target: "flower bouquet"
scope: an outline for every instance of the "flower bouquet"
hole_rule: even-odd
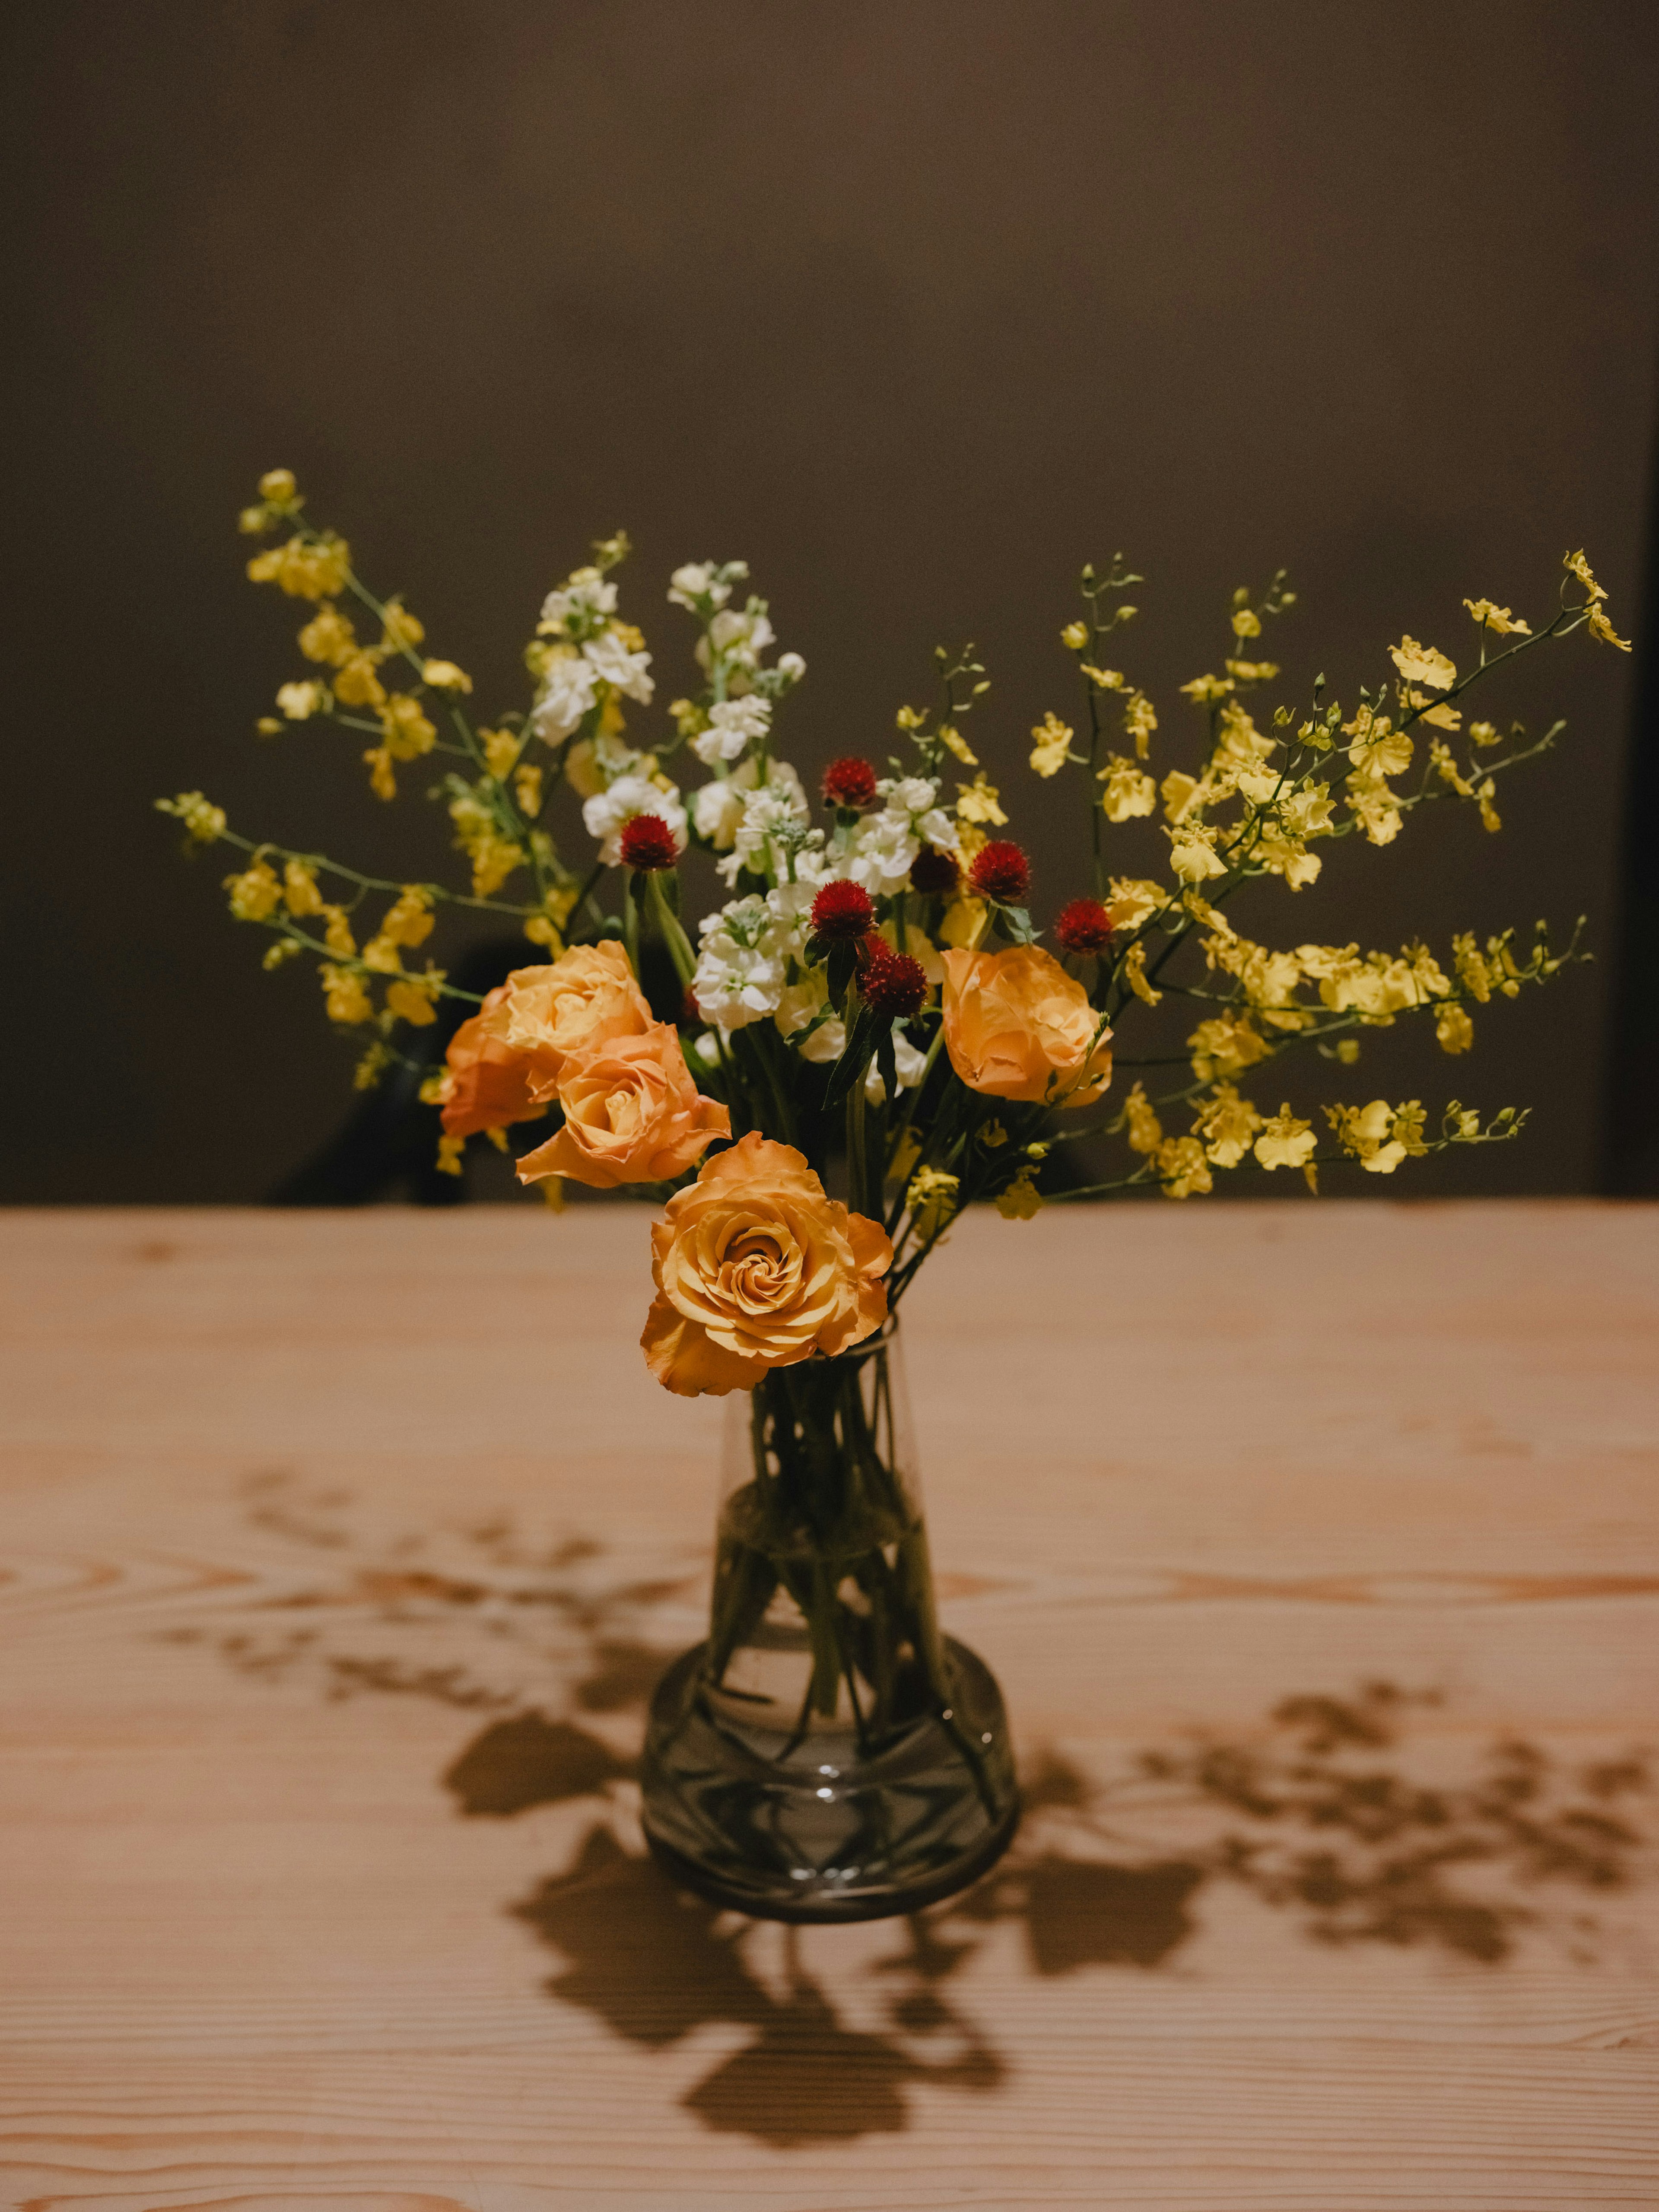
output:
[[[1294,602],[1282,575],[1228,608],[1218,667],[1188,682],[1187,765],[1151,772],[1158,711],[1117,661],[1137,578],[1121,562],[1081,572],[1081,611],[1060,631],[1078,704],[1031,727],[1030,772],[1073,781],[1088,838],[1046,927],[1033,925],[1030,864],[968,735],[990,685],[972,650],[938,653],[933,702],[897,711],[896,758],[837,758],[822,779],[820,818],[776,736],[805,663],[782,652],[741,561],[679,567],[667,598],[690,621],[697,683],[636,743],[629,717],[654,700],[652,653],[618,605],[619,534],[547,595],[526,653],[530,704],[480,723],[460,665],[427,654],[422,622],[360,580],[344,540],[309,523],[290,472],[265,476],[243,529],[284,534],[249,562],[249,575],[311,605],[297,642],[311,672],[282,684],[262,735],[319,726],[346,733],[386,802],[415,765],[465,862],[460,884],[377,879],[329,855],[247,840],[200,791],[162,801],[193,849],[228,844],[244,857],[226,882],[232,915],[268,933],[264,967],[314,962],[331,1024],[362,1039],[358,1086],[412,1071],[447,1172],[477,1137],[516,1152],[517,1175],[557,1202],[566,1182],[636,1189],[658,1203],[643,1356],[665,1389],[728,1400],[725,1477],[708,1638],[670,1669],[653,1701],[642,1772],[647,1836],[678,1877],[724,1904],[787,1918],[841,1920],[911,1910],[974,1879],[1012,1835],[1018,1805],[1002,1702],[988,1670],[938,1624],[896,1328],[901,1300],[963,1206],[982,1200],[1018,1223],[1054,1198],[1209,1193],[1218,1172],[1390,1174],[1415,1157],[1514,1138],[1525,1113],[1376,1098],[1294,1107],[1289,1075],[1260,1105],[1239,1086],[1295,1051],[1321,1072],[1352,1062],[1367,1032],[1418,1017],[1452,1056],[1473,1044],[1473,1007],[1516,995],[1577,956],[1539,929],[1387,950],[1246,936],[1239,893],[1307,891],[1344,837],[1389,845],[1419,806],[1451,799],[1496,831],[1499,779],[1556,740],[1472,719],[1457,702],[1496,666],[1580,629],[1624,650],[1583,554],[1569,556],[1558,610],[1540,629],[1486,599],[1471,599],[1475,666],[1405,636],[1349,708],[1324,695],[1263,708],[1280,673],[1261,641]],[[455,908],[510,920],[527,955],[495,988],[469,993],[422,950]],[[1119,1165],[1044,1192],[1060,1136],[1118,1139]],[[592,856],[573,866],[550,826],[562,790],[578,801]],[[1116,1067],[1113,1037],[1129,1018],[1152,1048]],[[691,883],[708,887],[709,908],[689,926]]]

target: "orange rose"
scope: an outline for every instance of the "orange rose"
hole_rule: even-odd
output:
[[[1002,953],[950,950],[944,954],[943,1022],[946,1049],[956,1074],[973,1091],[1012,1100],[1042,1103],[1054,1091],[1054,1104],[1073,1107],[1094,1103],[1110,1080],[1109,1029],[1094,1042],[1100,1018],[1083,988],[1048,952],[1024,945]]]
[[[554,1096],[566,1058],[622,1036],[642,1035],[653,1025],[653,1016],[635,981],[623,945],[608,939],[595,945],[573,947],[551,964],[523,969],[508,976],[506,1000],[485,1018],[488,1030],[524,1062],[532,1098],[545,1101]]]
[[[565,1059],[557,1092],[565,1115],[564,1126],[546,1143],[520,1158],[516,1172],[524,1182],[558,1175],[598,1187],[668,1180],[683,1174],[716,1137],[730,1137],[728,1109],[699,1094],[687,1068],[675,1028],[659,1024],[641,1036],[623,1036]]]
[[[509,995],[509,987],[504,984],[489,992],[479,1013],[460,1024],[447,1048],[441,1119],[446,1133],[457,1139],[541,1115],[546,1108],[532,1098],[524,1060],[490,1033],[487,1021]]]
[[[705,1164],[696,1183],[669,1200],[665,1220],[653,1226],[653,1270],[658,1290],[641,1340],[647,1365],[666,1388],[682,1395],[719,1395],[751,1388],[773,1368],[802,1362],[817,1351],[833,1356],[871,1334],[887,1316],[884,1273],[893,1258],[890,1242],[878,1224],[831,1200],[799,1151],[751,1133]]]

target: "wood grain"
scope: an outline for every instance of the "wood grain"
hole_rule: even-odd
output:
[[[1184,2212],[1556,2212],[1659,2204],[1659,1805],[1626,1754],[1659,1733],[1659,1215],[1647,1207],[1308,1206],[973,1218],[917,1289],[906,1334],[949,1626],[992,1660],[1009,1696],[1035,1805],[1007,1870],[924,1922],[788,1934],[679,1900],[640,1857],[629,1767],[652,1669],[700,1632],[720,1408],[658,1391],[635,1350],[647,1283],[643,1213],[20,1213],[3,1218],[4,1514],[0,1562],[0,2203],[38,2212],[930,2212],[943,2206],[1184,2208]]]

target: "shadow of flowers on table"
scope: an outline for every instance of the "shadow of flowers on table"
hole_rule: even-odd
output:
[[[1415,1948],[1483,1970],[1498,1969],[1529,1940],[1591,1963],[1601,1931],[1588,1902],[1628,1888],[1647,1871],[1648,1840],[1635,1815],[1650,1777],[1640,1755],[1570,1765],[1534,1743],[1499,1739],[1478,1754],[1433,1723],[1439,1694],[1373,1680],[1344,1694],[1292,1694],[1249,1728],[1195,1729],[1087,1774],[1054,1752],[1036,1755],[1024,1776],[1024,1824],[1008,1856],[970,1892],[921,1916],[859,1931],[801,1931],[745,1919],[678,1893],[641,1849],[633,1765],[645,1702],[672,1650],[650,1632],[671,1604],[685,1621],[700,1574],[629,1578],[591,1541],[529,1544],[504,1522],[373,1540],[349,1528],[349,1499],[301,1493],[270,1476],[249,1493],[258,1525],[310,1559],[313,1571],[240,1605],[232,1626],[170,1631],[174,1640],[207,1643],[252,1679],[315,1678],[331,1699],[394,1694],[428,1699],[483,1720],[444,1768],[441,1783],[465,1818],[494,1820],[562,1808],[567,1826],[562,1867],[507,1908],[558,1960],[546,1990],[644,2051],[664,2051],[712,2030],[732,2045],[682,2099],[704,2125],[787,2148],[904,2129],[915,2088],[994,2092],[1010,2069],[974,2007],[973,1965],[1010,1933],[1040,1980],[1089,1970],[1167,1971],[1201,1932],[1204,1899],[1240,1893],[1321,1947]],[[835,1960],[834,1990],[808,1961]]]

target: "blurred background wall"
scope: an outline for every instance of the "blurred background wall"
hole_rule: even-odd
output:
[[[261,974],[262,937],[227,920],[219,854],[186,868],[152,797],[199,784],[246,830],[410,875],[438,866],[441,823],[379,806],[337,736],[252,734],[295,661],[296,606],[246,585],[233,518],[262,468],[285,463],[383,589],[401,588],[491,710],[524,702],[519,653],[546,588],[619,522],[635,539],[623,605],[649,629],[666,698],[685,685],[685,629],[661,599],[673,563],[742,554],[809,673],[784,732],[804,773],[845,750],[885,757],[896,704],[925,697],[933,643],[976,639],[996,684],[974,734],[1037,860],[1039,921],[1082,884],[1079,831],[1023,765],[1030,723],[1073,698],[1057,640],[1081,562],[1122,548],[1148,578],[1122,658],[1158,700],[1160,774],[1184,742],[1178,682],[1216,663],[1229,592],[1287,565],[1301,603],[1271,641],[1296,692],[1320,669],[1348,700],[1402,629],[1469,657],[1466,592],[1548,619],[1565,550],[1586,544],[1626,635],[1638,621],[1654,396],[1659,17],[1650,5],[1227,4],[582,4],[580,0],[240,0],[53,1],[11,12],[4,76],[13,276],[6,997],[13,1018],[0,1176],[12,1200],[236,1200],[257,1198],[340,1121],[349,1072],[304,968]],[[1465,808],[1431,808],[1386,853],[1345,842],[1314,894],[1263,893],[1260,933],[1379,945],[1589,912],[1599,950],[1617,935],[1619,835],[1634,664],[1583,640],[1538,656],[1494,708],[1571,724],[1559,751],[1514,780],[1495,838]],[[1571,1192],[1594,1186],[1606,1105],[1612,967],[1606,959],[1482,1021],[1471,1061],[1383,1038],[1357,1091],[1536,1105],[1522,1145],[1418,1172],[1411,1189]]]

